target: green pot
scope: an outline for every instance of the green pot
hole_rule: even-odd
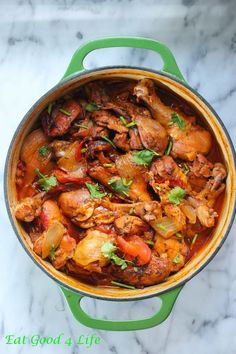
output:
[[[163,44],[153,39],[130,37],[96,39],[80,47],[75,53],[61,81],[35,103],[22,120],[15,133],[9,149],[5,169],[5,196],[9,217],[20,242],[33,261],[54,280],[59,284],[66,298],[70,308],[75,318],[84,325],[93,328],[106,330],[123,331],[145,329],[158,325],[167,318],[184,284],[204,268],[209,261],[215,256],[225,240],[231,227],[235,213],[235,193],[236,187],[235,164],[235,154],[231,140],[221,120],[207,102],[194,90],[187,84],[182,75],[170,50]],[[16,220],[13,210],[17,202],[16,196],[15,175],[17,162],[24,139],[32,129],[41,111],[51,102],[68,92],[92,80],[113,77],[121,77],[140,80],[145,77],[150,78],[178,95],[195,107],[205,119],[206,123],[218,142],[228,171],[225,194],[222,211],[212,237],[208,243],[183,269],[172,275],[163,283],[136,290],[104,288],[89,285],[54,269],[50,263],[42,259],[33,252],[30,239],[20,223]],[[157,296],[162,302],[160,310],[151,317],[134,321],[116,321],[96,319],[91,317],[82,310],[80,302],[84,295],[103,300],[119,301],[124,300],[136,300]],[[141,48],[154,51],[163,59],[163,69],[159,71],[134,67],[107,67],[86,71],[83,65],[84,58],[93,50],[112,47],[126,47]]]

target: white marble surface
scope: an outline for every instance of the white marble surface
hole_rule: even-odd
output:
[[[158,39],[166,43],[173,51],[183,73],[191,85],[196,88],[215,108],[223,120],[234,142],[236,141],[235,101],[236,97],[236,5],[235,1],[173,0],[165,1],[145,0],[121,1],[109,0],[82,0],[78,1],[66,0],[38,0],[0,0],[0,111],[2,127],[0,131],[0,141],[1,185],[3,181],[3,170],[6,152],[13,133],[24,114],[34,102],[38,98],[58,81],[64,72],[73,52],[82,43],[95,37],[114,35],[140,35]],[[35,266],[21,247],[9,223],[1,192],[0,221],[0,277],[1,281],[0,302],[0,353],[26,354],[33,353],[52,354],[71,353],[166,354],[186,353],[211,354],[236,354],[236,261],[235,224],[224,247],[209,265],[184,288],[169,319],[158,327],[149,330],[117,333],[91,330],[77,323],[66,306],[57,285]],[[75,339],[78,335],[95,333],[101,337],[101,344],[94,348],[57,346],[32,347],[28,345],[5,346],[3,339],[5,335],[10,334],[30,336],[34,334],[55,336],[62,333]],[[111,64],[128,64],[159,68],[160,60],[153,54],[137,50],[123,50],[119,49],[97,52],[89,56],[86,62],[87,67]],[[100,301],[86,300],[86,307],[92,314],[100,317],[125,318],[139,318],[155,310],[157,300],[152,299],[131,304],[108,303]]]

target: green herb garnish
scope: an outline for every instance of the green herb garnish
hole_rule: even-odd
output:
[[[102,106],[95,103],[89,103],[85,106],[85,110],[89,112],[93,112],[99,110],[101,107]]]
[[[151,246],[154,246],[155,243],[153,241],[149,240],[145,241],[145,243]]]
[[[155,186],[158,191],[161,191],[163,189],[161,187],[157,185],[158,186]]]
[[[106,167],[112,167],[114,165],[111,163],[104,163],[103,166]]]
[[[48,106],[47,111],[50,116],[52,112],[52,108],[54,104],[54,103],[50,103]]]
[[[85,129],[89,129],[87,128],[89,127],[82,124],[75,124],[77,128],[78,127]]]
[[[102,140],[103,139],[112,145],[112,147],[116,149],[116,147],[114,143],[107,137],[105,136],[101,136]]]
[[[42,157],[44,157],[48,155],[50,150],[49,149],[48,145],[46,145],[42,146],[39,150],[39,155]]]
[[[181,261],[180,256],[178,255],[176,255],[172,261],[173,265],[174,263],[175,265],[180,263]]]
[[[132,127],[136,125],[136,122],[135,121],[127,122],[125,118],[122,116],[119,117],[119,118],[124,126],[127,128],[128,128]]]
[[[126,269],[127,268],[127,264],[125,260],[116,255],[115,253],[117,250],[117,248],[112,242],[108,241],[104,243],[101,249],[102,253],[104,257],[109,259],[112,263],[117,265],[120,266],[122,270]]]
[[[130,185],[132,184],[132,180],[128,181],[124,178],[118,179],[113,178],[107,183],[110,185],[113,190],[117,192],[126,195],[124,196],[129,196],[128,193]]]
[[[119,117],[119,118],[123,124],[125,127],[127,123],[127,122],[125,118],[122,116]]]
[[[165,232],[166,231],[167,231],[166,227],[162,224],[156,224],[156,228],[157,227],[161,230]]]
[[[53,246],[55,245],[51,246],[50,252],[49,256],[52,261],[55,260],[56,256],[55,253],[56,255],[56,248]]]
[[[133,286],[129,285],[115,281],[111,281],[111,284],[114,285],[125,288],[130,289],[137,289]]]
[[[87,148],[82,148],[81,151],[82,154],[86,152],[87,150]]]
[[[106,196],[107,193],[103,193],[99,191],[99,187],[98,183],[96,184],[85,183],[87,188],[88,188],[89,191],[92,198],[97,199],[95,198],[100,199]]]
[[[165,151],[165,155],[169,155],[171,151],[173,146],[173,142],[171,138],[169,138],[168,146],[167,147]]]
[[[192,248],[195,243],[198,237],[198,234],[195,234],[191,242],[191,246]]]
[[[133,207],[129,209],[129,215],[133,215],[134,211],[134,208]]]
[[[186,195],[186,191],[180,187],[175,187],[168,193],[167,197],[170,203],[175,204],[180,204]]]
[[[183,165],[182,169],[183,173],[187,175],[190,171],[190,170],[189,166],[185,163],[183,163]]]
[[[71,112],[67,111],[62,108],[60,108],[59,111],[65,115],[67,116],[71,116]]]
[[[126,123],[126,128],[130,128],[136,125],[136,122],[134,121],[129,122],[127,125]]]
[[[175,233],[176,237],[181,238],[184,236],[179,232],[177,232]]]
[[[142,165],[147,166],[151,163],[154,156],[159,156],[159,154],[152,150],[142,150],[133,153],[133,161],[138,165]]]
[[[41,188],[47,192],[53,187],[57,186],[57,178],[54,176],[49,176],[49,177],[44,175],[40,172],[38,168],[34,170],[36,174],[39,178],[37,182],[40,186]]]
[[[171,123],[169,124],[176,124],[182,131],[185,128],[186,124],[186,122],[175,112],[173,112],[171,116]]]

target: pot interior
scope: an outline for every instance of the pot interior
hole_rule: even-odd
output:
[[[94,297],[113,300],[116,299],[130,300],[152,296],[167,291],[184,283],[188,280],[207,264],[221,246],[229,230],[234,214],[236,182],[234,155],[233,149],[227,134],[222,125],[209,105],[197,94],[191,89],[179,82],[164,74],[141,69],[131,68],[105,68],[94,71],[86,72],[80,75],[75,76],[69,80],[56,86],[41,98],[28,112],[18,128],[13,138],[9,151],[6,169],[5,181],[6,195],[9,213],[14,228],[19,239],[27,252],[36,263],[54,279],[63,285],[75,291]],[[141,289],[134,290],[92,286],[56,270],[49,262],[43,260],[33,252],[30,239],[20,223],[15,219],[13,211],[17,201],[16,196],[15,175],[16,167],[23,141],[36,124],[39,113],[51,102],[71,91],[92,80],[102,78],[124,78],[138,80],[145,78],[149,78],[156,81],[157,85],[162,86],[166,88],[182,98],[196,110],[211,131],[219,146],[223,161],[228,171],[225,194],[220,217],[210,240],[200,251],[197,255],[193,258],[178,272],[168,277],[166,281],[162,283]]]

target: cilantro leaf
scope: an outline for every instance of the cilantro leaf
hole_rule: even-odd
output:
[[[103,193],[99,191],[99,187],[98,183],[96,184],[85,183],[90,193],[91,197],[95,199],[96,198],[100,199],[104,197],[108,193]]]
[[[134,286],[123,283],[122,283],[115,281],[111,281],[111,284],[117,286],[129,289],[136,289],[136,287]]]
[[[132,180],[128,181],[124,178],[118,179],[112,178],[108,183],[111,187],[113,190],[117,192],[126,195],[124,196],[128,196],[129,188],[132,183]]]
[[[171,151],[173,146],[173,142],[171,138],[169,138],[169,141],[167,147],[165,151],[165,155],[169,155]]]
[[[89,103],[85,106],[85,110],[89,112],[93,112],[98,110],[102,107],[101,106],[95,103]]]
[[[170,203],[175,204],[180,204],[186,195],[186,191],[180,187],[175,187],[169,192],[167,196]]]
[[[56,249],[53,244],[52,247],[51,247],[49,256],[52,261],[55,260],[56,254]]]
[[[69,117],[70,115],[71,117],[71,112],[64,110],[66,109],[60,108],[59,111],[60,112]]]
[[[174,263],[175,265],[180,263],[181,261],[180,256],[177,254],[172,261],[173,265]]]
[[[182,131],[185,128],[186,124],[186,122],[175,112],[173,112],[171,116],[171,124],[176,124]]]
[[[133,157],[133,161],[138,165],[142,165],[147,166],[151,163],[154,156],[159,156],[159,154],[152,150],[143,150],[135,152],[134,151]]]
[[[48,145],[46,145],[42,146],[39,150],[39,155],[42,157],[44,157],[48,155],[49,153],[49,149]]]
[[[53,187],[57,186],[58,182],[57,183],[57,178],[54,176],[49,176],[49,177],[44,175],[40,172],[38,168],[34,170],[36,174],[39,178],[37,182],[40,186],[41,188],[47,192]]]
[[[116,149],[116,147],[114,143],[106,136],[101,136],[102,139],[106,141],[112,145],[112,147]]]
[[[110,259],[111,262],[121,267],[122,271],[123,270],[127,268],[127,264],[126,261],[115,254],[117,248],[112,242],[108,241],[104,243],[101,249],[102,253],[104,257]]]

